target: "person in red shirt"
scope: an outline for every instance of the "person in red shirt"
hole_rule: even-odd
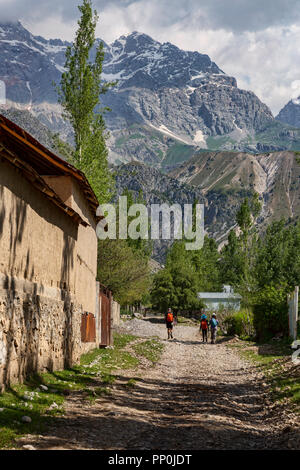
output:
[[[165,317],[166,325],[168,333],[168,339],[173,339],[173,328],[174,316],[171,310],[171,308],[168,308],[168,311]]]
[[[202,332],[203,343],[204,342],[208,342],[208,322],[207,318],[205,314],[204,313],[201,317],[200,324],[200,329]]]

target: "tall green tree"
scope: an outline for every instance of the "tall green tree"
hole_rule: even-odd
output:
[[[153,249],[153,243],[148,239],[143,238],[142,233],[139,238],[135,239],[127,238],[127,244],[135,251],[139,252],[147,258],[150,259],[151,254]],[[143,192],[140,190],[138,194],[135,196],[133,191],[126,188],[123,192],[122,196],[127,196],[127,204],[128,208],[135,204],[140,204],[146,207],[146,202],[143,195]],[[128,227],[132,221],[137,217],[135,216],[128,216],[127,221]],[[151,225],[148,221],[148,235],[149,237]],[[141,230],[141,228],[138,229]]]
[[[175,290],[173,282],[173,278],[170,270],[165,268],[157,273],[154,278],[152,287],[151,292],[151,300],[153,307],[165,313],[169,307],[173,308],[174,303],[177,303],[177,299]]]
[[[191,259],[193,265],[194,265],[196,272],[198,287],[198,292],[202,291],[209,292],[218,291],[221,289],[222,285],[220,274],[219,262],[220,254],[218,250],[217,244],[215,240],[205,235],[203,247],[199,250],[191,251],[188,255]]]
[[[191,311],[200,308],[201,304],[197,298],[198,286],[198,279],[195,267],[190,256],[185,249],[185,241],[175,241],[170,250],[167,256],[166,265],[162,271],[158,272],[154,279],[151,293],[153,305],[161,311],[165,311],[168,307],[172,308],[175,312]]]
[[[111,290],[116,300],[122,305],[131,305],[142,300],[149,290],[151,278],[148,260],[143,255],[141,252],[134,251],[126,242],[126,240],[112,240],[108,239],[99,241],[98,260],[98,279]]]
[[[299,223],[293,226],[287,226],[286,221],[282,220],[272,222],[267,228],[266,232],[262,238],[256,259],[256,264],[255,268],[257,276],[257,283],[259,288],[264,288],[266,285],[287,286],[290,290],[300,283],[300,227]]]
[[[152,247],[149,241],[142,238],[134,240],[128,238],[125,240],[117,238],[117,240],[99,240],[98,271],[98,277],[102,283],[111,289],[115,298],[123,305],[128,305],[137,304],[144,301],[150,302],[147,298],[149,291],[152,279],[149,263]],[[142,192],[135,198],[131,191],[127,190],[123,192],[123,196],[127,196],[127,203],[128,207],[135,203],[144,204]],[[116,234],[118,238],[119,233],[119,212],[116,206],[117,222],[117,227]],[[128,225],[136,217],[128,217],[127,221]]]
[[[219,263],[220,275],[221,278],[225,284],[229,284],[235,287],[239,287],[242,282],[244,270],[244,266],[242,250],[240,241],[234,230],[231,230],[229,234],[227,243],[224,246],[221,251],[221,258]]]
[[[106,145],[108,134],[106,130],[103,114],[108,108],[100,108],[100,96],[115,84],[109,82],[103,83],[101,78],[104,56],[103,42],[96,46],[95,30],[99,18],[97,12],[93,10],[91,0],[83,0],[83,4],[78,7],[81,14],[74,43],[67,48],[66,54],[65,71],[62,75],[61,84],[57,89],[60,103],[63,107],[65,119],[71,123],[74,131],[75,149],[71,157],[71,162],[80,170],[84,171],[100,202],[107,202],[110,198],[113,185],[113,181],[109,171],[107,162],[108,152]],[[97,47],[94,61],[90,60],[92,48]]]
[[[260,339],[266,338],[278,333],[288,334],[287,294],[295,289],[293,288],[300,283],[300,227],[299,223],[295,225],[288,225],[287,221],[282,220],[272,222],[267,228],[266,232],[261,238],[259,242],[259,248],[257,252],[255,268],[256,282],[256,289],[252,295],[252,303],[254,315],[254,324],[257,335]]]
[[[235,260],[241,271],[239,277],[239,290],[243,294],[246,304],[249,300],[249,294],[255,281],[254,269],[257,247],[257,235],[255,226],[255,222],[261,210],[261,206],[258,193],[254,193],[251,199],[246,198],[241,205],[236,217],[237,222],[240,230],[240,235],[238,241],[238,250],[235,254],[240,258]],[[233,236],[231,241],[234,241]]]

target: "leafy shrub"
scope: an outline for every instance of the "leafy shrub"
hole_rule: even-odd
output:
[[[258,340],[266,339],[282,332],[284,335],[288,335],[288,317],[287,294],[286,289],[273,286],[266,286],[255,296],[253,308],[254,318],[254,326]]]
[[[245,311],[241,311],[232,314],[226,317],[223,322],[225,328],[228,335],[231,336],[235,335],[242,336],[250,336],[254,333],[253,322],[253,316],[251,312]]]

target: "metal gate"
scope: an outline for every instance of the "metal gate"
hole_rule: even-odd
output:
[[[110,291],[104,286],[100,285],[100,289],[99,294],[100,298],[99,301],[101,324],[101,335],[100,346],[104,347],[112,344],[111,316],[111,298],[112,296]]]
[[[84,342],[95,342],[96,340],[96,323],[95,316],[90,313],[86,312],[82,314],[81,321],[81,341]]]

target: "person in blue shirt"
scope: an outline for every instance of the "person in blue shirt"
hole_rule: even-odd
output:
[[[209,325],[210,323],[211,335],[211,343],[214,344],[216,343],[216,339],[217,329],[219,323],[216,317],[216,315],[217,314],[213,313]]]

